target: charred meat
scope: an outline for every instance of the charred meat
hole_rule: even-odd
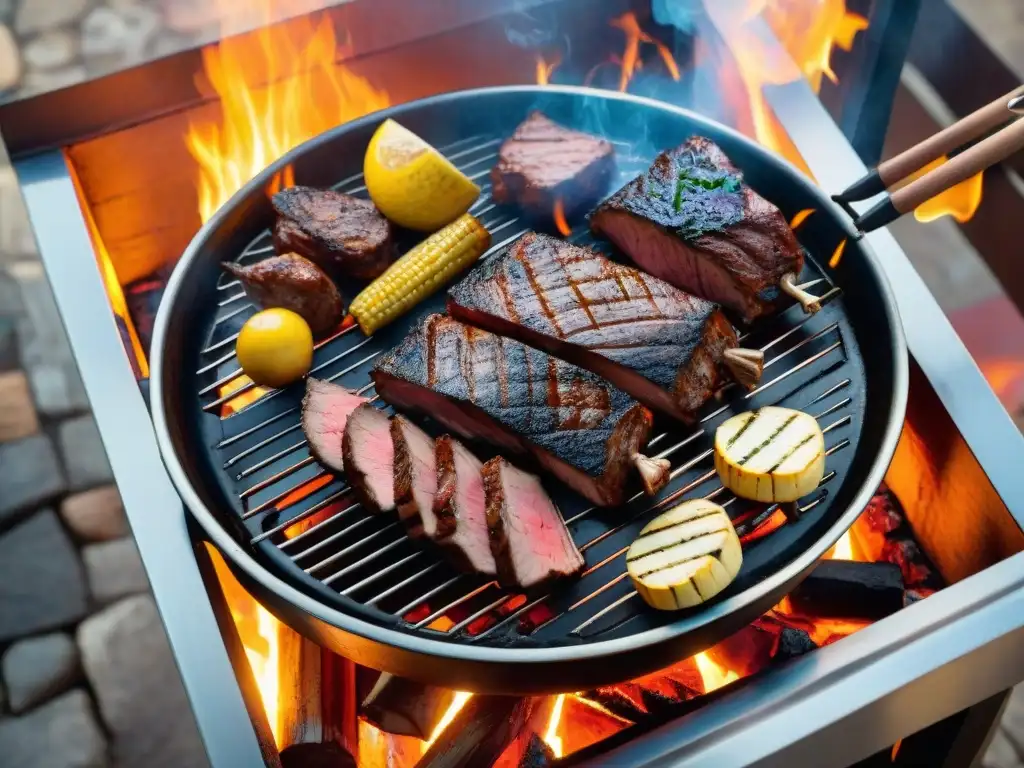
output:
[[[399,414],[391,419],[391,434],[394,451],[394,496],[399,515],[410,536],[417,538],[425,536],[432,539],[437,535],[437,519],[432,509],[437,489],[437,473],[434,450],[434,440],[415,425]]]
[[[775,310],[786,292],[798,300],[809,311],[817,311],[816,299],[794,284],[803,267],[803,251],[780,211],[743,182],[743,176],[716,144],[704,137],[692,137],[678,148],[660,154],[648,171],[627,184],[591,215],[591,230],[610,239],[644,270],[680,288],[734,310],[746,323]]]
[[[325,467],[335,472],[343,471],[342,437],[349,419],[354,410],[367,400],[342,386],[327,381],[308,377],[301,409],[301,424],[309,445],[311,455]]]
[[[640,452],[648,437],[651,424],[650,412],[630,397],[594,375],[517,342],[463,324],[443,315],[430,315],[408,335],[400,345],[379,360],[372,373],[379,396],[396,407],[427,414],[463,437],[485,441],[513,454],[532,457],[536,463],[598,505],[612,506],[622,501],[631,465],[651,467]],[[667,478],[667,462],[657,464],[658,474],[651,487]]]
[[[395,250],[391,223],[374,207],[372,202],[331,190],[320,190],[302,186],[284,189],[273,196],[272,204],[279,217],[274,232],[274,243],[279,252],[296,252],[310,259],[329,272],[360,279],[374,279],[384,272],[394,258]]]
[[[394,490],[394,452],[388,416],[365,401],[351,413],[345,426],[342,447],[347,479],[361,504],[367,509],[376,513],[393,511],[395,507]]]
[[[331,279],[313,262],[295,253],[284,253],[246,267],[225,261],[221,266],[240,281],[246,295],[262,308],[278,307],[288,309],[298,314],[307,322],[314,336],[324,336],[337,329],[344,317],[345,312],[340,294]]]
[[[435,461],[437,469],[437,492],[432,506],[437,522],[436,541],[443,546],[453,561],[465,570],[491,576],[496,574],[495,560],[490,548],[481,463],[466,447],[450,436],[444,435],[435,441]]]
[[[511,137],[503,143],[499,151],[498,162],[491,172],[493,199],[502,204],[516,203],[532,215],[550,215],[557,201],[561,201],[567,214],[590,207],[605,194],[615,166],[612,143],[585,133],[568,129],[554,122],[536,110],[519,126]]]
[[[523,342],[596,373],[646,405],[689,422],[697,411],[723,383],[722,368],[740,366],[738,371],[751,373],[744,383],[756,383],[760,373],[756,351],[750,367],[736,354],[737,334],[717,304],[693,296],[631,267],[614,263],[594,251],[549,236],[529,233],[477,268],[449,292],[448,310],[456,319]]]
[[[509,589],[530,589],[550,580],[574,576],[584,569],[584,559],[574,543],[559,512],[543,488],[538,478],[513,466],[500,456],[485,463],[482,471],[486,502],[486,516],[499,583]]]

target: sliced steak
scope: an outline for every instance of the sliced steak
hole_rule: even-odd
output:
[[[327,381],[309,377],[306,384],[306,389],[301,408],[301,424],[309,445],[311,455],[326,468],[339,473],[344,470],[342,439],[350,415],[361,404],[365,403],[366,399],[342,386]]]
[[[307,257],[329,272],[361,279],[373,279],[383,273],[395,257],[392,225],[375,207],[372,202],[333,191],[298,186],[285,189],[272,196],[272,204],[279,217],[274,232],[274,243],[279,252],[295,252]]]
[[[449,435],[438,437],[435,443],[435,458],[437,470],[437,491],[432,508],[438,522],[435,540],[442,545],[455,563],[466,570],[492,576],[497,572],[490,548],[481,463],[466,447]]]
[[[388,416],[368,403],[363,403],[352,412],[345,427],[342,445],[347,479],[361,504],[373,513],[388,512],[395,510],[394,485],[394,452]]]
[[[438,534],[437,518],[432,510],[437,489],[437,472],[435,458],[434,440],[414,424],[399,414],[391,418],[391,434],[394,451],[394,496],[399,515],[410,536],[434,539]]]
[[[734,330],[718,305],[684,292],[633,267],[617,264],[596,252],[549,236],[528,233],[490,260],[480,265],[448,293],[448,312],[457,319],[518,340],[594,372],[649,406],[691,423],[697,411],[723,383],[722,368],[733,363],[731,352],[739,344]]]
[[[506,588],[530,589],[550,580],[574,576],[583,570],[584,559],[574,543],[561,516],[537,477],[513,466],[500,456],[485,463],[482,471],[486,502],[486,516],[499,583]]]
[[[493,199],[504,204],[516,203],[534,216],[550,216],[557,200],[562,201],[566,215],[589,208],[606,193],[615,165],[613,148],[610,142],[588,134],[563,127],[536,111],[531,113],[499,150],[498,161],[491,173]]]
[[[734,310],[746,323],[777,309],[784,292],[791,292],[803,266],[803,251],[780,211],[744,183],[742,175],[716,144],[704,137],[692,137],[679,147],[659,155],[649,170],[629,183],[595,210],[590,219],[592,232],[609,238],[644,270],[680,288]],[[809,312],[817,309],[802,300]]]
[[[395,349],[380,358],[372,373],[378,394],[393,406],[426,414],[466,438],[486,441],[512,454],[532,457],[538,464],[597,505],[616,505],[622,501],[631,465],[646,460],[639,453],[649,436],[651,414],[628,395],[592,374],[522,344],[465,325],[442,315],[429,315]]]
[[[246,267],[225,261],[221,266],[240,281],[246,295],[262,308],[279,307],[296,312],[306,321],[315,336],[324,336],[337,329],[344,317],[344,307],[340,294],[331,279],[313,262],[295,253],[284,253]]]

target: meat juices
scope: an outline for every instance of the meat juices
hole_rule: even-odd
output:
[[[394,453],[390,427],[390,419],[385,414],[368,403],[364,403],[356,408],[350,415],[344,430],[342,449],[348,481],[360,503],[367,509],[374,513],[389,512],[395,510],[394,485]]]
[[[647,405],[687,422],[694,422],[696,412],[724,382],[722,367],[740,365],[733,357],[739,344],[734,330],[718,305],[691,295],[634,268],[612,262],[596,252],[549,236],[529,232],[489,261],[478,266],[448,293],[448,311],[456,319],[518,340],[594,372]],[[761,371],[755,363],[753,382]],[[761,353],[748,350],[757,359]]]
[[[639,453],[649,436],[651,414],[628,395],[588,372],[516,342],[465,325],[442,315],[430,315],[390,352],[380,357],[372,372],[378,395],[397,408],[425,413],[465,438],[486,441],[509,453],[528,457],[596,504],[610,507],[622,502],[631,467],[644,459]]]
[[[447,554],[457,565],[465,570],[491,576],[495,575],[496,569],[488,532],[481,462],[473,454],[454,438],[444,434],[435,441],[435,459],[437,470],[437,492],[432,507],[437,520],[437,534],[435,540],[445,548]]]
[[[499,583],[506,588],[530,589],[550,580],[574,576],[584,569],[584,559],[572,540],[560,514],[544,490],[538,478],[513,466],[500,456],[485,463],[482,473],[485,492],[487,522]]]
[[[366,399],[342,386],[323,380],[309,377],[306,384],[306,389],[301,408],[301,425],[308,442],[311,455],[326,468],[338,473],[342,472],[344,468],[342,445],[342,437],[351,414],[362,404],[366,403]]]
[[[399,515],[409,535],[415,538],[424,537],[434,539],[438,534],[437,519],[432,509],[437,489],[437,473],[434,450],[434,440],[419,428],[400,415],[391,418],[391,434],[394,450],[394,496]]]
[[[567,215],[589,207],[606,193],[615,165],[612,145],[608,141],[558,125],[540,112],[531,113],[499,150],[497,165],[491,170],[492,196],[497,202],[505,204],[515,203],[534,216],[551,216],[556,200],[561,200]]]
[[[307,257],[329,272],[360,279],[371,280],[381,275],[395,258],[392,225],[375,207],[372,202],[333,191],[298,186],[285,189],[272,196],[272,204],[279,217],[274,230],[274,244],[279,252],[293,251]]]
[[[803,251],[780,211],[743,182],[742,175],[715,143],[705,137],[692,137],[678,148],[661,153],[647,172],[633,180],[600,206],[591,216],[591,230],[610,239],[644,270],[677,287],[732,309],[747,323],[776,310],[785,293],[789,293],[811,311],[817,311],[816,299],[793,285],[803,268]]]
[[[332,281],[315,263],[295,253],[287,253],[260,261],[248,267],[228,262],[222,263],[222,268],[239,280],[246,295],[262,308],[279,307],[291,310],[301,316],[307,323],[314,336],[324,336],[337,329],[344,318],[345,311],[340,294]]]

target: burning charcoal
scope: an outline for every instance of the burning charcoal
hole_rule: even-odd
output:
[[[663,716],[674,711],[681,702],[681,700],[664,694],[654,690],[641,689],[641,697],[645,708],[651,716]]]
[[[382,673],[373,688],[362,703],[360,713],[363,718],[384,732],[400,735],[413,736],[422,740],[427,740],[449,708],[455,696],[454,691],[426,685],[388,674]]]
[[[546,768],[554,764],[555,756],[552,750],[538,734],[533,733],[530,737],[527,747],[523,755],[518,764],[518,768]]]
[[[351,755],[335,742],[307,743],[290,745],[281,752],[280,761],[283,768],[357,768],[357,763]]]
[[[899,568],[889,563],[871,563],[855,561],[822,560],[811,573],[789,596],[790,602],[797,611],[808,616],[866,619],[879,619],[894,613],[903,607],[903,580]]]
[[[915,541],[908,539],[887,542],[882,549],[882,557],[885,561],[897,565],[902,573],[905,584],[909,587],[915,587],[930,582],[934,584],[937,578],[935,574],[927,564],[926,559]]]
[[[609,686],[596,689],[580,694],[581,698],[593,702],[619,717],[635,722],[646,720],[648,714],[638,701],[639,693],[635,698],[627,694],[623,686]]]
[[[741,678],[745,677],[758,671],[767,665],[771,658],[772,651],[775,647],[778,631],[771,631],[762,624],[750,624],[706,651],[708,655],[717,665],[733,671]]]
[[[889,492],[879,492],[873,498],[864,511],[863,516],[868,526],[873,530],[885,533],[891,533],[903,525],[903,518],[894,505],[893,500]]]
[[[531,698],[476,695],[471,698],[418,762],[415,768],[473,768],[492,765],[516,738],[530,717],[536,700]]]
[[[705,692],[704,683],[698,666],[693,658],[688,658],[661,672],[675,684],[678,690],[687,691],[685,698],[692,698]]]
[[[812,650],[816,650],[817,646],[806,631],[787,627],[782,630],[779,639],[779,643],[773,658],[776,662],[780,662],[800,656]]]
[[[632,721],[620,717],[599,706],[573,695],[567,695],[563,703],[562,720],[566,725],[560,730],[563,743],[563,754],[568,755],[605,739],[631,725]]]

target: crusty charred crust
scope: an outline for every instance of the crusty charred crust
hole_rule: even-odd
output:
[[[372,405],[365,403],[358,406],[349,416],[349,420],[343,433],[342,444],[342,453],[345,466],[345,476],[357,499],[364,508],[375,514],[390,510],[384,510],[379,500],[370,487],[365,474],[361,470],[353,454],[353,446],[348,425],[360,409],[373,409]]]
[[[504,516],[506,508],[506,502],[501,475],[501,468],[504,460],[500,457],[495,457],[484,464],[481,472],[484,484],[486,517],[492,554],[495,562],[499,584],[507,588],[517,588],[518,584],[510,550],[510,543],[505,530]]]
[[[608,441],[605,469],[601,476],[596,479],[607,506],[617,506],[625,501],[625,489],[630,475],[634,470],[634,456],[640,453],[646,444],[653,422],[652,413],[643,406],[637,404],[620,419]]]
[[[696,420],[696,413],[725,382],[721,367],[723,356],[726,351],[737,346],[738,342],[734,328],[719,308],[705,322],[701,340],[695,348],[687,365],[680,367],[673,390],[674,398],[682,410],[692,415],[691,422]]]
[[[457,524],[457,474],[452,439],[448,434],[437,438],[435,445],[435,457],[437,469],[437,490],[433,506],[433,510],[437,520],[437,531],[435,540],[440,541],[454,535]]]
[[[409,423],[404,417],[397,415],[392,418],[390,427],[394,450],[394,483],[395,503],[399,516],[411,537],[419,538],[424,535],[423,521],[413,493],[413,458],[403,431],[404,426]]]

